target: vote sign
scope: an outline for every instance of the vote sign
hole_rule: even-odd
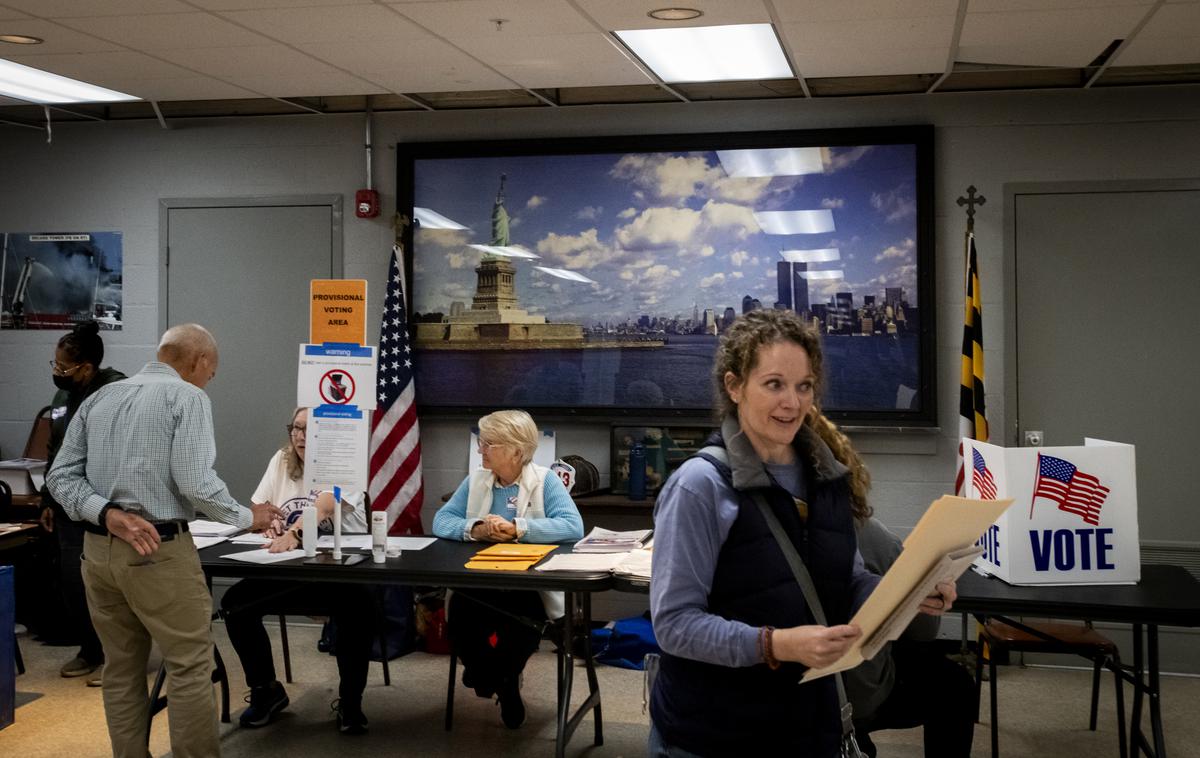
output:
[[[373,346],[342,343],[327,343],[320,345],[300,344],[297,383],[297,406],[308,408],[323,406],[352,406],[365,410],[374,410],[376,406],[376,352]]]
[[[1132,584],[1140,579],[1135,462],[1135,447],[1130,445],[1086,438],[1084,447],[1007,448],[963,438],[966,497],[989,499],[1013,498],[1014,504],[979,540],[985,551],[976,561],[977,567],[1015,585],[1062,584]]]

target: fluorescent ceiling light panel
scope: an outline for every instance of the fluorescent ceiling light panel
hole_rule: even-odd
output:
[[[539,266],[533,266],[535,270],[542,272],[554,277],[560,278],[565,280],[583,283],[595,283],[595,281],[585,276],[569,270]]]
[[[800,148],[747,149],[741,150],[718,150],[717,155],[726,173],[731,177],[745,178],[758,177],[788,176],[825,173],[821,147]]]
[[[672,83],[792,78],[794,74],[770,24],[679,27],[616,31],[616,36],[665,82]]]
[[[800,275],[807,280],[821,280],[844,279],[844,270],[819,270],[817,271],[810,271],[800,272]]]
[[[541,257],[532,253],[519,246],[496,246],[477,244],[471,244],[467,246],[478,251],[488,254],[505,257],[525,259],[537,259]]]
[[[0,95],[35,103],[46,104],[84,103],[134,101],[141,98],[43,71],[7,60],[0,59]]]
[[[431,209],[420,207],[414,207],[414,217],[422,229],[431,230],[466,230],[466,227],[454,221]]]
[[[840,248],[826,248],[824,249],[794,250],[784,250],[780,252],[781,257],[786,261],[793,263],[816,263],[836,261],[840,260]]]
[[[754,217],[763,233],[774,235],[811,234],[831,232],[835,230],[832,211],[828,209],[818,210],[774,211],[753,212]]]

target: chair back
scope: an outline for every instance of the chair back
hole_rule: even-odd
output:
[[[27,458],[46,459],[50,437],[51,425],[51,406],[46,406],[40,410],[36,416],[22,456]]]

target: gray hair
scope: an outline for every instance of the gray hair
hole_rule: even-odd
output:
[[[540,433],[533,419],[527,412],[520,410],[500,410],[480,418],[478,423],[481,442],[485,437],[488,444],[512,446],[520,453],[522,465],[530,463],[538,446]]]
[[[171,327],[162,335],[157,350],[159,360],[172,365],[178,362],[186,362],[203,353],[215,355],[217,348],[215,338],[207,329],[198,324],[188,323]]]

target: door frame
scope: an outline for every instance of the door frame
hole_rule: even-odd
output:
[[[165,198],[159,200],[158,322],[160,335],[170,326],[167,322],[169,271],[169,212],[174,209],[313,206],[325,206],[330,209],[331,227],[330,245],[332,260],[332,271],[336,277],[344,276],[343,225],[343,196],[338,194],[183,198]]]
[[[1004,222],[1003,300],[1004,318],[1004,423],[993,428],[1002,430],[999,440],[993,435],[993,443],[1008,446],[1021,446],[1019,408],[1017,310],[1019,306],[1016,288],[1016,246],[1017,224],[1016,202],[1019,196],[1029,195],[1076,194],[1107,194],[1129,192],[1168,192],[1200,190],[1200,179],[1147,179],[1141,180],[1056,181],[1004,183]]]

